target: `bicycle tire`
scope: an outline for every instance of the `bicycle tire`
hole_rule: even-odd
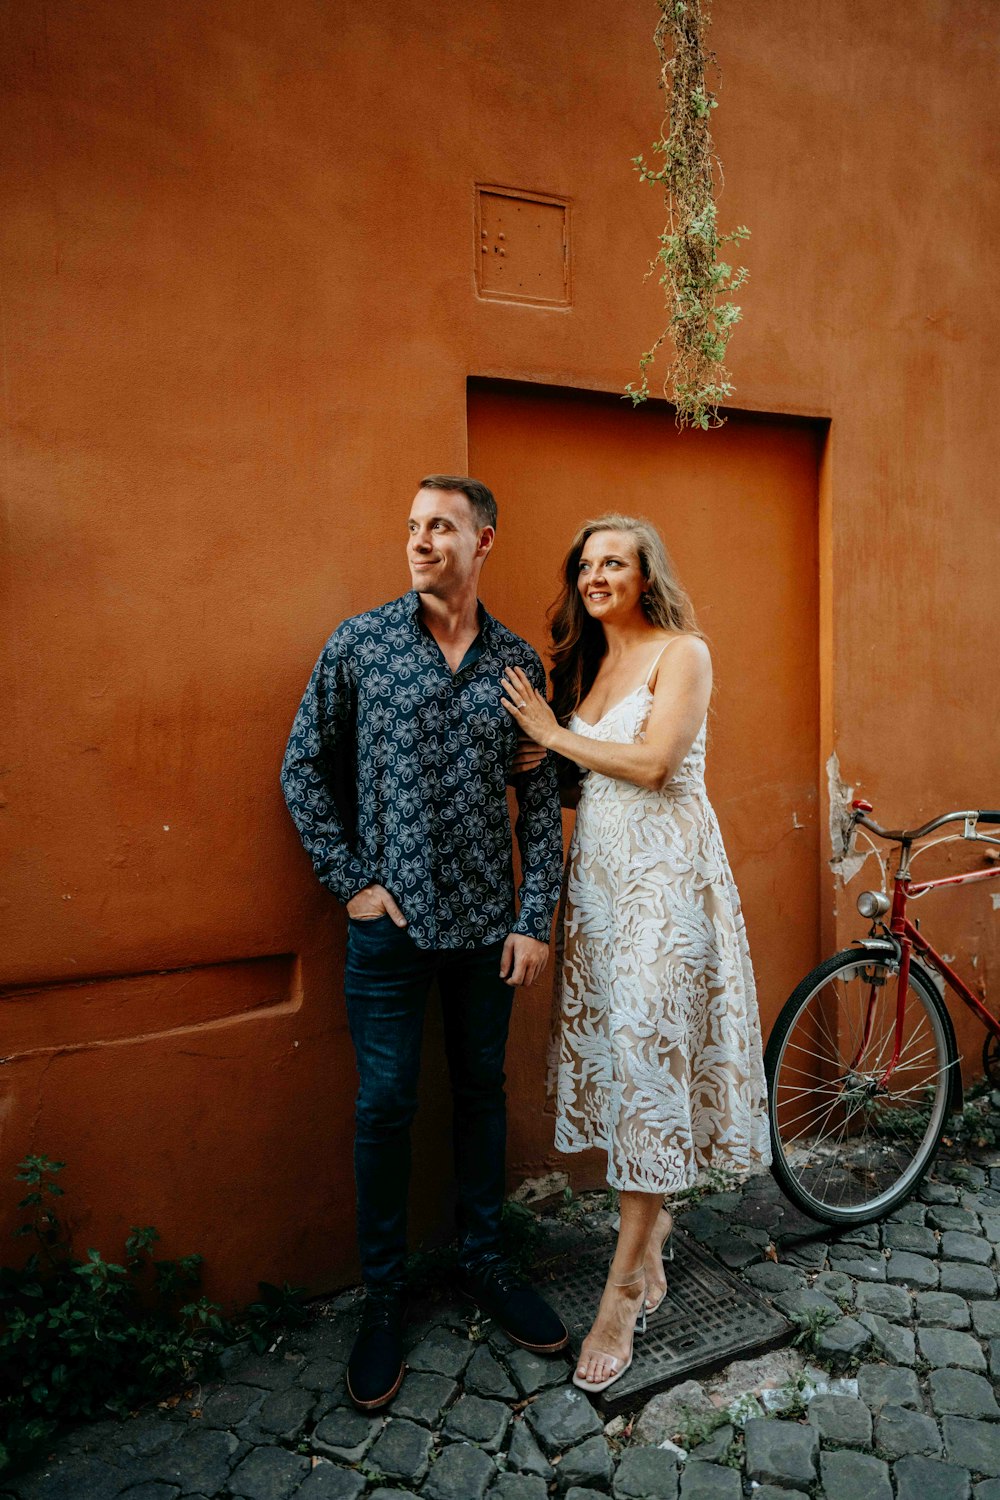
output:
[[[984,1074],[993,1088],[1000,1088],[1000,1038],[988,1032],[983,1045],[982,1056],[982,1062]]]
[[[897,992],[887,981],[899,972],[896,956],[854,948],[833,955],[802,979],[778,1015],[765,1054],[773,1174],[787,1196],[808,1216],[833,1225],[858,1225],[885,1216],[911,1195],[932,1162],[948,1119],[958,1056],[953,1023],[936,985],[920,964],[911,960],[903,1046],[888,1089],[879,1080],[892,1055]],[[864,1015],[857,1001],[866,994]],[[883,1004],[882,995],[891,989],[891,998]]]

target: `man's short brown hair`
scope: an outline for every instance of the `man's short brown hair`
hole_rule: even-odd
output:
[[[454,476],[435,474],[424,477],[420,482],[418,488],[431,490],[460,492],[467,498],[480,526],[489,526],[495,529],[497,525],[497,505],[494,495],[485,484],[468,476]]]

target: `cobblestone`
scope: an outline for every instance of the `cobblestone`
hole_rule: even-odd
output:
[[[767,1260],[747,1267],[743,1275],[749,1283],[769,1295],[789,1291],[802,1286],[803,1276],[801,1271],[784,1263],[778,1264]]]
[[[921,1185],[919,1192],[919,1198],[927,1205],[957,1205],[959,1201],[959,1193],[956,1187],[943,1184],[933,1180],[925,1180]]]
[[[824,1271],[817,1276],[813,1286],[814,1291],[827,1296],[831,1298],[841,1306],[850,1306],[854,1299],[854,1284],[849,1276],[839,1271]]]
[[[917,1201],[912,1200],[901,1205],[888,1216],[888,1223],[904,1223],[923,1224],[927,1218],[927,1209]]]
[[[922,1406],[921,1394],[915,1373],[911,1370],[893,1366],[865,1364],[858,1370],[858,1392],[860,1397],[876,1414],[886,1405],[897,1405],[919,1410]]]
[[[820,1462],[821,1481],[827,1500],[857,1500],[863,1496],[865,1500],[892,1500],[892,1491],[888,1465],[872,1456],[846,1452],[823,1452]]]
[[[300,1435],[313,1410],[315,1399],[311,1392],[293,1387],[273,1393],[265,1400],[255,1418],[262,1431],[271,1433],[287,1442],[295,1441]]]
[[[992,1476],[1000,1476],[1000,1424],[981,1421],[958,1416],[944,1416],[942,1426],[946,1455],[952,1462],[981,1474]]]
[[[488,1348],[482,1347],[477,1349],[465,1373],[464,1383],[466,1391],[487,1398],[493,1397],[505,1400],[517,1400],[518,1393],[507,1373]]]
[[[965,1369],[935,1369],[930,1373],[929,1386],[932,1408],[939,1417],[948,1414],[987,1419],[1000,1419],[1000,1411],[990,1381]]]
[[[403,1418],[393,1418],[387,1422],[370,1450],[369,1463],[374,1470],[386,1477],[417,1485],[426,1473],[433,1439],[428,1430]]]
[[[908,1251],[924,1256],[934,1256],[938,1249],[937,1237],[930,1228],[906,1224],[888,1224],[883,1231],[883,1244],[894,1251]]]
[[[393,1415],[410,1419],[423,1425],[434,1426],[439,1422],[445,1409],[455,1397],[459,1389],[457,1382],[450,1377],[427,1372],[407,1373],[399,1394],[391,1406]]]
[[[912,1366],[916,1358],[914,1333],[873,1313],[860,1313],[857,1320],[870,1334],[874,1352],[888,1361],[896,1364]]]
[[[550,1456],[574,1444],[603,1431],[603,1424],[584,1394],[573,1386],[541,1395],[527,1410],[526,1416],[543,1450]]]
[[[539,1477],[548,1483],[554,1476],[554,1469],[542,1452],[528,1425],[522,1418],[515,1422],[508,1452],[508,1463],[509,1467],[530,1475]]]
[[[505,1362],[521,1395],[527,1398],[540,1392],[565,1383],[569,1372],[566,1363],[560,1358],[546,1358],[518,1348],[512,1348],[505,1356]]]
[[[970,1476],[967,1469],[935,1459],[911,1456],[900,1459],[894,1466],[897,1500],[970,1500]]]
[[[245,1500],[287,1500],[298,1489],[309,1470],[309,1460],[276,1447],[260,1447],[250,1452],[237,1467],[230,1478],[229,1487],[233,1495]]]
[[[351,1463],[358,1463],[367,1451],[382,1425],[382,1418],[369,1417],[352,1408],[338,1408],[328,1414],[318,1423],[311,1436],[310,1445],[319,1453]]]
[[[745,1431],[747,1476],[752,1482],[774,1484],[788,1488],[807,1489],[815,1483],[819,1450],[819,1434],[813,1426],[781,1420],[754,1419],[747,1423]]]
[[[255,1414],[260,1409],[266,1394],[266,1390],[240,1384],[234,1384],[214,1391],[203,1403],[201,1421],[205,1427],[231,1428]]]
[[[926,1292],[917,1295],[915,1309],[918,1322],[931,1326],[937,1326],[959,1330],[969,1329],[970,1323],[970,1306],[962,1297],[950,1292]]]
[[[890,1256],[886,1274],[890,1282],[903,1285],[910,1289],[929,1290],[937,1287],[939,1279],[939,1270],[936,1263],[926,1257],[906,1251],[893,1251]]]
[[[232,1433],[195,1429],[187,1432],[155,1459],[156,1467],[155,1476],[180,1487],[182,1493],[200,1492],[211,1495],[221,1487],[239,1450],[239,1441]]]
[[[436,1500],[482,1500],[491,1481],[496,1475],[496,1470],[490,1457],[474,1446],[466,1443],[453,1443],[443,1449],[421,1490],[421,1496]]]
[[[927,1225],[941,1231],[960,1231],[975,1233],[979,1230],[979,1220],[976,1214],[956,1206],[941,1206],[927,1209]]]
[[[918,1335],[918,1344],[922,1357],[935,1367],[948,1366],[958,1366],[977,1371],[986,1369],[986,1360],[980,1344],[969,1334],[948,1329],[932,1328],[920,1328]]]
[[[947,1231],[941,1237],[941,1254],[950,1260],[962,1262],[969,1262],[980,1265],[989,1265],[993,1260],[994,1252],[991,1244],[978,1235],[959,1231]]]
[[[845,1368],[865,1351],[871,1341],[871,1332],[859,1321],[850,1317],[843,1317],[820,1332],[816,1345],[819,1355],[828,1360],[834,1369],[840,1370]]]
[[[873,1250],[878,1250],[880,1246],[880,1227],[878,1223],[859,1225],[840,1235],[836,1243],[843,1245],[851,1245]]]
[[[442,1431],[443,1437],[450,1441],[462,1440],[474,1443],[488,1453],[495,1453],[499,1450],[510,1421],[510,1410],[501,1402],[486,1400],[473,1394],[463,1394],[448,1413]]]
[[[504,1473],[499,1476],[489,1492],[490,1500],[547,1500],[548,1492],[545,1482],[538,1476],[514,1473]]]
[[[798,1289],[781,1294],[775,1298],[775,1305],[788,1317],[793,1319],[814,1312],[824,1312],[834,1319],[842,1314],[838,1303],[815,1288]]]
[[[833,1245],[830,1250],[829,1256],[831,1268],[839,1271],[857,1280],[873,1282],[884,1282],[887,1278],[887,1263],[883,1256],[877,1252],[850,1245]]]
[[[614,1478],[612,1492],[616,1500],[674,1500],[678,1493],[678,1475],[675,1455],[655,1447],[630,1448],[624,1453]]]
[[[989,1302],[973,1301],[969,1305],[974,1330],[980,1337],[995,1337],[1000,1336],[1000,1302]]]
[[[592,1437],[573,1447],[563,1454],[558,1473],[561,1484],[578,1484],[582,1486],[606,1486],[612,1477],[613,1465],[607,1442],[603,1435]]]
[[[997,1293],[997,1284],[995,1275],[989,1267],[963,1263],[944,1262],[941,1267],[940,1286],[942,1290],[954,1292],[968,1298],[994,1298]]]
[[[386,1412],[367,1417],[349,1406],[343,1376],[361,1305],[357,1296],[337,1298],[310,1327],[288,1331],[277,1354],[255,1356],[245,1344],[226,1353],[224,1377],[167,1408],[147,1407],[137,1419],[82,1426],[54,1442],[51,1462],[0,1484],[0,1500],[333,1500],[444,1500],[545,1500],[550,1490],[562,1500],[739,1500],[750,1483],[754,1500],[891,1500],[939,1500],[1000,1500],[1000,1316],[994,1248],[1000,1244],[1000,1157],[993,1186],[931,1181],[887,1220],[826,1244],[817,1226],[784,1203],[770,1178],[756,1178],[678,1215],[679,1225],[788,1314],[824,1313],[833,1321],[817,1331],[817,1357],[826,1355],[827,1370],[810,1368],[796,1349],[733,1364],[722,1378],[676,1385],[642,1406],[623,1450],[607,1438],[621,1433],[570,1382],[572,1365],[517,1349],[496,1325],[486,1324],[486,1342],[470,1340],[467,1318],[439,1292],[419,1309],[405,1336],[409,1369],[400,1393]],[[603,1208],[585,1215],[586,1224],[540,1219],[541,1232],[570,1255],[580,1242],[611,1244],[614,1224]],[[699,1412],[716,1419],[738,1395],[747,1409],[680,1455],[668,1446]],[[802,1370],[820,1393],[807,1400],[807,1420],[757,1414],[781,1408],[780,1387]],[[770,1232],[781,1260],[761,1259]],[[831,1379],[829,1367],[845,1369],[848,1379]],[[746,1422],[744,1446],[733,1429]]]
[[[930,1417],[901,1406],[885,1405],[876,1418],[874,1430],[875,1448],[891,1458],[898,1458],[908,1454],[933,1454],[941,1451],[941,1437],[936,1424]]]
[[[699,1461],[714,1462],[722,1462],[734,1440],[734,1428],[728,1423],[716,1429],[704,1442],[700,1443],[690,1451],[689,1457]]]
[[[729,1233],[718,1236],[712,1243],[712,1250],[727,1268],[739,1270],[761,1260],[761,1247],[754,1245],[747,1235]]]
[[[833,1444],[854,1447],[867,1447],[872,1443],[873,1427],[871,1412],[860,1399],[838,1395],[821,1395],[813,1399],[808,1408],[808,1421],[818,1429],[821,1439]]]
[[[892,1321],[903,1322],[909,1321],[913,1314],[913,1302],[905,1286],[888,1284],[859,1284],[856,1289],[855,1300],[856,1308],[859,1313],[863,1311],[887,1318]]]
[[[475,1347],[467,1338],[463,1339],[444,1329],[434,1329],[407,1355],[407,1364],[411,1370],[429,1372],[454,1378],[462,1373],[472,1356]]]
[[[742,1488],[739,1474],[734,1470],[714,1464],[694,1461],[687,1464],[680,1482],[680,1500],[742,1500]]]
[[[671,1439],[678,1430],[685,1425],[686,1415],[690,1412],[715,1415],[716,1409],[711,1400],[697,1382],[685,1381],[652,1398],[641,1413],[636,1425],[634,1436],[639,1442],[653,1444]]]
[[[364,1493],[365,1479],[354,1470],[342,1468],[329,1463],[321,1463],[312,1469],[301,1486],[294,1493],[294,1500],[356,1500]]]

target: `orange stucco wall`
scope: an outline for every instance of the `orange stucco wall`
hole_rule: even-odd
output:
[[[3,0],[0,9],[2,219],[4,687],[0,1182],[28,1149],[63,1157],[78,1240],[110,1247],[129,1223],[158,1223],[167,1253],[203,1250],[217,1294],[246,1299],[259,1276],[329,1287],[353,1273],[350,1123],[353,1071],[338,992],[343,918],[314,882],[279,798],[276,763],[307,671],[336,620],[405,588],[400,525],[418,475],[467,465],[469,376],[615,393],[660,325],[657,287],[641,280],[663,213],[628,165],[653,136],[659,108],[651,3],[584,0],[570,9],[509,0],[454,4],[237,3]],[[1000,54],[1000,17],[992,4],[772,0],[765,6],[717,4],[713,40],[726,70],[714,132],[727,175],[721,219],[751,226],[744,322],[731,345],[739,405],[748,411],[814,419],[818,442],[814,547],[796,597],[815,594],[815,871],[800,895],[827,946],[858,929],[825,868],[827,758],[892,821],[913,821],[949,806],[999,803],[995,691],[996,464],[992,434],[998,351],[984,268],[997,236],[997,135],[988,111]],[[476,292],[482,233],[475,184],[527,190],[568,205],[570,275],[555,287],[551,242],[534,248],[551,302],[508,301]],[[943,945],[999,984],[995,913],[985,890],[940,902]],[[503,546],[532,550],[539,643],[545,590],[564,538],[547,534],[544,492],[506,516]],[[422,1182],[433,1182],[445,1125],[439,1092],[429,1086],[418,1156]],[[742,565],[707,507],[704,541],[731,571]],[[519,1065],[514,1105],[523,1116],[538,1088]],[[423,1188],[419,1225],[441,1222],[441,1195]],[[734,830],[733,864],[751,869],[751,837]],[[719,661],[731,690],[746,664]]]

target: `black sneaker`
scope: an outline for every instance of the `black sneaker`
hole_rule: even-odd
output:
[[[400,1289],[393,1287],[388,1289],[366,1290],[360,1328],[349,1359],[346,1380],[348,1393],[355,1406],[364,1411],[372,1411],[387,1405],[399,1390],[405,1371],[402,1349],[403,1298]]]
[[[565,1348],[569,1341],[568,1331],[556,1313],[534,1289],[514,1273],[511,1267],[498,1255],[483,1258],[472,1269],[460,1268],[458,1275],[458,1289],[497,1323],[514,1342],[529,1351],[541,1354],[557,1353]]]

